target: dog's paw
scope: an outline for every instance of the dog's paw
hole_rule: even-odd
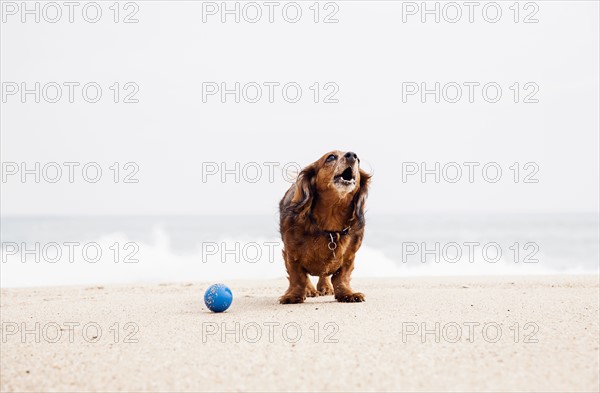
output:
[[[333,295],[334,293],[334,291],[332,287],[330,286],[323,286],[325,287],[318,288],[318,294],[321,296]]]
[[[279,298],[279,302],[282,304],[295,304],[304,302],[306,296],[302,296],[290,294],[285,294]]]
[[[312,288],[306,288],[305,292],[305,296],[308,297],[315,297],[319,296],[319,292],[316,289]]]
[[[356,302],[364,302],[365,300],[365,295],[362,293],[357,292],[355,293],[345,294],[340,296],[336,298],[338,302],[351,302],[349,303]]]

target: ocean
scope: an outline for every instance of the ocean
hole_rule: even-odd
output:
[[[248,216],[101,216],[61,217],[1,217],[1,236],[2,245],[1,287],[16,287],[205,281],[221,282],[232,279],[263,279],[286,277],[281,254],[282,245],[278,230],[278,215]],[[404,215],[368,216],[364,242],[356,258],[354,277],[391,277],[414,276],[566,274],[599,274],[599,218],[598,213],[566,214],[446,215]]]

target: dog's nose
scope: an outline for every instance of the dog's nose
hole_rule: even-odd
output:
[[[357,158],[357,154],[353,152],[347,152],[344,156],[349,163],[353,163],[355,162]]]

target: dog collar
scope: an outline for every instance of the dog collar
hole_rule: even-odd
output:
[[[341,238],[341,237],[346,235],[350,232],[351,228],[351,226],[347,226],[347,227],[340,231],[323,231],[326,233],[330,240],[328,244],[328,249],[331,250],[334,258],[336,257],[335,251],[337,248],[337,243]]]
[[[309,218],[311,222],[318,230],[317,232],[329,237],[333,237],[334,234],[336,237],[340,236],[344,236],[348,234],[350,232],[352,225],[349,225],[340,231],[323,230],[319,228],[311,213],[310,217]]]
[[[352,225],[349,225],[340,231],[321,230],[316,223],[312,214],[308,216],[311,222],[317,229],[317,234],[324,235],[330,240],[328,244],[328,249],[331,250],[335,259],[335,251],[337,248],[337,244],[342,236],[348,235],[351,229]]]
[[[349,226],[340,231],[325,231],[331,234],[339,234],[340,236],[342,235],[346,235],[350,232],[351,226]]]
[[[328,248],[332,251],[334,258],[336,257],[335,252],[336,248],[337,250],[337,245],[336,241],[340,241],[338,240],[342,237],[340,236],[346,235],[350,232],[351,226],[349,226],[340,231],[326,231],[329,237],[330,241],[328,244]],[[336,235],[334,240],[334,234]]]

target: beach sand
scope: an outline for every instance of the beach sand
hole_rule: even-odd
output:
[[[282,391],[599,391],[599,280],[597,276],[549,276],[545,277],[476,277],[353,279],[353,289],[366,293],[366,303],[344,304],[335,302],[332,296],[309,299],[303,305],[278,305],[277,298],[286,289],[287,280],[227,282],[234,294],[234,303],[225,314],[208,313],[202,298],[208,283],[189,283],[123,286],[1,289],[2,340],[0,385],[1,391]]]

